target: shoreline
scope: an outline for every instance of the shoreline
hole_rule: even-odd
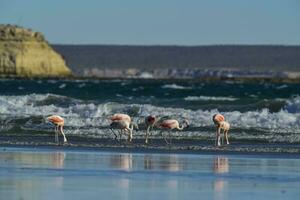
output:
[[[247,156],[248,158],[255,157],[271,158],[292,159],[300,159],[300,153],[276,152],[249,152],[227,151],[219,151],[201,150],[197,151],[183,150],[178,150],[171,149],[173,150],[163,149],[151,149],[133,148],[111,147],[86,147],[82,146],[78,147],[66,146],[46,145],[42,146],[30,145],[22,145],[12,144],[6,145],[0,144],[0,152],[6,152],[10,149],[17,149],[21,151],[23,150],[30,151],[36,151],[40,152],[47,151],[55,151],[78,152],[103,152],[108,153],[143,154],[152,154],[175,155],[173,154],[180,155],[204,155],[227,156]]]
[[[167,77],[165,78],[153,78],[131,77],[101,77],[93,76],[89,77],[79,76],[59,77],[53,76],[46,76],[40,77],[42,76],[36,77],[37,76],[29,77],[23,77],[12,75],[6,75],[0,74],[0,81],[3,80],[57,80],[70,81],[74,81],[79,80],[77,81],[102,80],[133,80],[156,81],[184,81],[209,82],[213,82],[218,81],[216,82],[230,81],[234,82],[255,83],[259,82],[280,83],[288,83],[295,84],[300,83],[300,77],[298,78],[287,78],[267,77],[212,77],[190,78],[185,78],[187,77],[179,78],[180,77],[172,78]]]
[[[81,150],[104,151],[111,152],[134,153],[145,153],[174,154],[197,154],[228,155],[250,155],[277,156],[284,156],[294,158],[300,158],[300,144],[294,144],[250,143],[242,143],[234,141],[228,146],[215,147],[210,141],[197,140],[173,139],[173,145],[170,146],[166,145],[163,139],[152,139],[149,145],[144,145],[144,139],[135,139],[133,143],[129,143],[124,140],[118,142],[109,138],[85,138],[78,136],[69,136],[69,143],[62,145],[58,145],[53,142],[53,136],[35,136],[27,138],[26,136],[0,136],[0,148],[11,148],[9,147],[18,148],[44,148],[64,150]]]

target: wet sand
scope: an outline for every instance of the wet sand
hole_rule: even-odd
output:
[[[34,134],[28,135],[24,134],[20,135],[16,134],[16,135],[9,134],[9,135],[2,134],[0,137],[0,147],[10,146],[15,147],[57,147],[61,149],[93,149],[110,151],[135,152],[180,153],[207,153],[238,154],[255,154],[259,153],[264,154],[286,154],[289,156],[296,156],[300,157],[300,143],[270,143],[255,141],[237,141],[231,140],[231,144],[215,148],[213,140],[201,139],[172,138],[172,145],[166,145],[164,139],[158,138],[152,138],[147,146],[144,142],[144,139],[134,139],[132,143],[128,142],[124,139],[117,141],[111,138],[100,138],[80,136],[68,136],[68,143],[57,145],[54,141],[54,134]]]
[[[0,147],[0,197],[7,199],[32,199],[57,199],[71,200],[88,199],[208,199],[296,199],[300,196],[300,160],[280,154],[271,156],[259,154],[246,155],[228,154],[205,154],[145,153],[131,153],[104,151],[93,149],[75,149],[55,147]]]

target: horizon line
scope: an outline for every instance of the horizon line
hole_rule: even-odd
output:
[[[138,46],[136,47],[141,46],[156,47],[160,46],[177,47],[213,47],[232,46],[237,46],[235,47],[244,46],[250,46],[248,47],[255,46],[271,46],[290,47],[295,47],[300,46],[300,44],[200,44],[194,45],[176,44],[116,44],[110,43],[112,44],[101,43],[103,44],[97,43],[51,43],[49,42],[50,45],[61,45],[80,46]]]

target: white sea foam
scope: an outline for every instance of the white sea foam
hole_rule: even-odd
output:
[[[300,97],[298,96],[297,96],[293,98],[288,100],[287,101],[285,108],[285,110],[286,110],[291,113],[299,113],[300,111]]]
[[[161,87],[161,88],[166,89],[192,89],[192,87],[188,87],[182,86],[175,84],[167,84],[162,86]]]
[[[185,97],[184,100],[187,101],[234,101],[238,100],[238,98],[230,97],[226,97],[218,96],[220,97],[212,96],[187,96],[189,97]]]
[[[79,85],[78,83],[78,88],[82,88],[86,86],[86,83],[80,83]]]
[[[108,102],[110,103],[92,103],[73,99],[74,102],[69,105],[59,105],[41,103],[50,97],[64,100],[68,98],[63,96],[48,94],[43,95],[37,94],[17,96],[0,96],[0,121],[2,122],[9,118],[31,118],[33,117],[43,119],[47,116],[53,114],[57,114],[63,116],[66,120],[66,125],[73,134],[79,132],[84,133],[83,128],[89,133],[99,133],[99,127],[107,127],[110,122],[108,117],[115,113],[127,113],[132,116],[134,121],[142,123],[144,118],[151,114],[159,117],[166,116],[171,116],[181,121],[184,117],[189,119],[192,127],[198,128],[213,127],[212,116],[220,111],[216,110],[191,110],[180,108],[172,108],[155,106],[147,104],[123,104]],[[300,97],[296,97],[288,101],[284,109],[278,112],[273,113],[266,109],[254,111],[241,112],[239,111],[223,112],[227,120],[231,123],[233,131],[235,130],[262,130],[276,134],[268,135],[254,135],[249,136],[242,131],[235,133],[235,137],[243,138],[252,137],[258,138],[261,137],[268,137],[272,140],[293,141],[300,141],[300,137],[298,137],[300,133]],[[27,123],[26,128],[41,129],[43,121],[41,120],[40,124],[31,123]],[[288,138],[281,135],[275,133],[289,133]],[[190,132],[190,135],[197,134],[205,134],[196,132]],[[139,133],[143,134],[143,130]],[[82,130],[76,132],[78,129]]]
[[[285,84],[277,87],[275,88],[279,90],[283,89],[288,88],[288,85]]]
[[[60,85],[59,88],[62,89],[66,87],[66,84],[64,83]]]

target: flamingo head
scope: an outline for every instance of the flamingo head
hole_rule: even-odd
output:
[[[188,128],[189,128],[190,124],[189,120],[188,119],[184,119],[183,122],[184,125],[185,123],[185,127]]]
[[[136,130],[139,130],[138,124],[137,123],[131,122],[132,128]]]
[[[145,118],[145,123],[149,125],[154,125],[157,120],[157,119],[154,115],[150,115]]]
[[[225,117],[223,115],[219,114],[215,114],[214,116],[213,114],[213,120],[214,124],[218,126],[220,123],[220,122],[225,121]]]

